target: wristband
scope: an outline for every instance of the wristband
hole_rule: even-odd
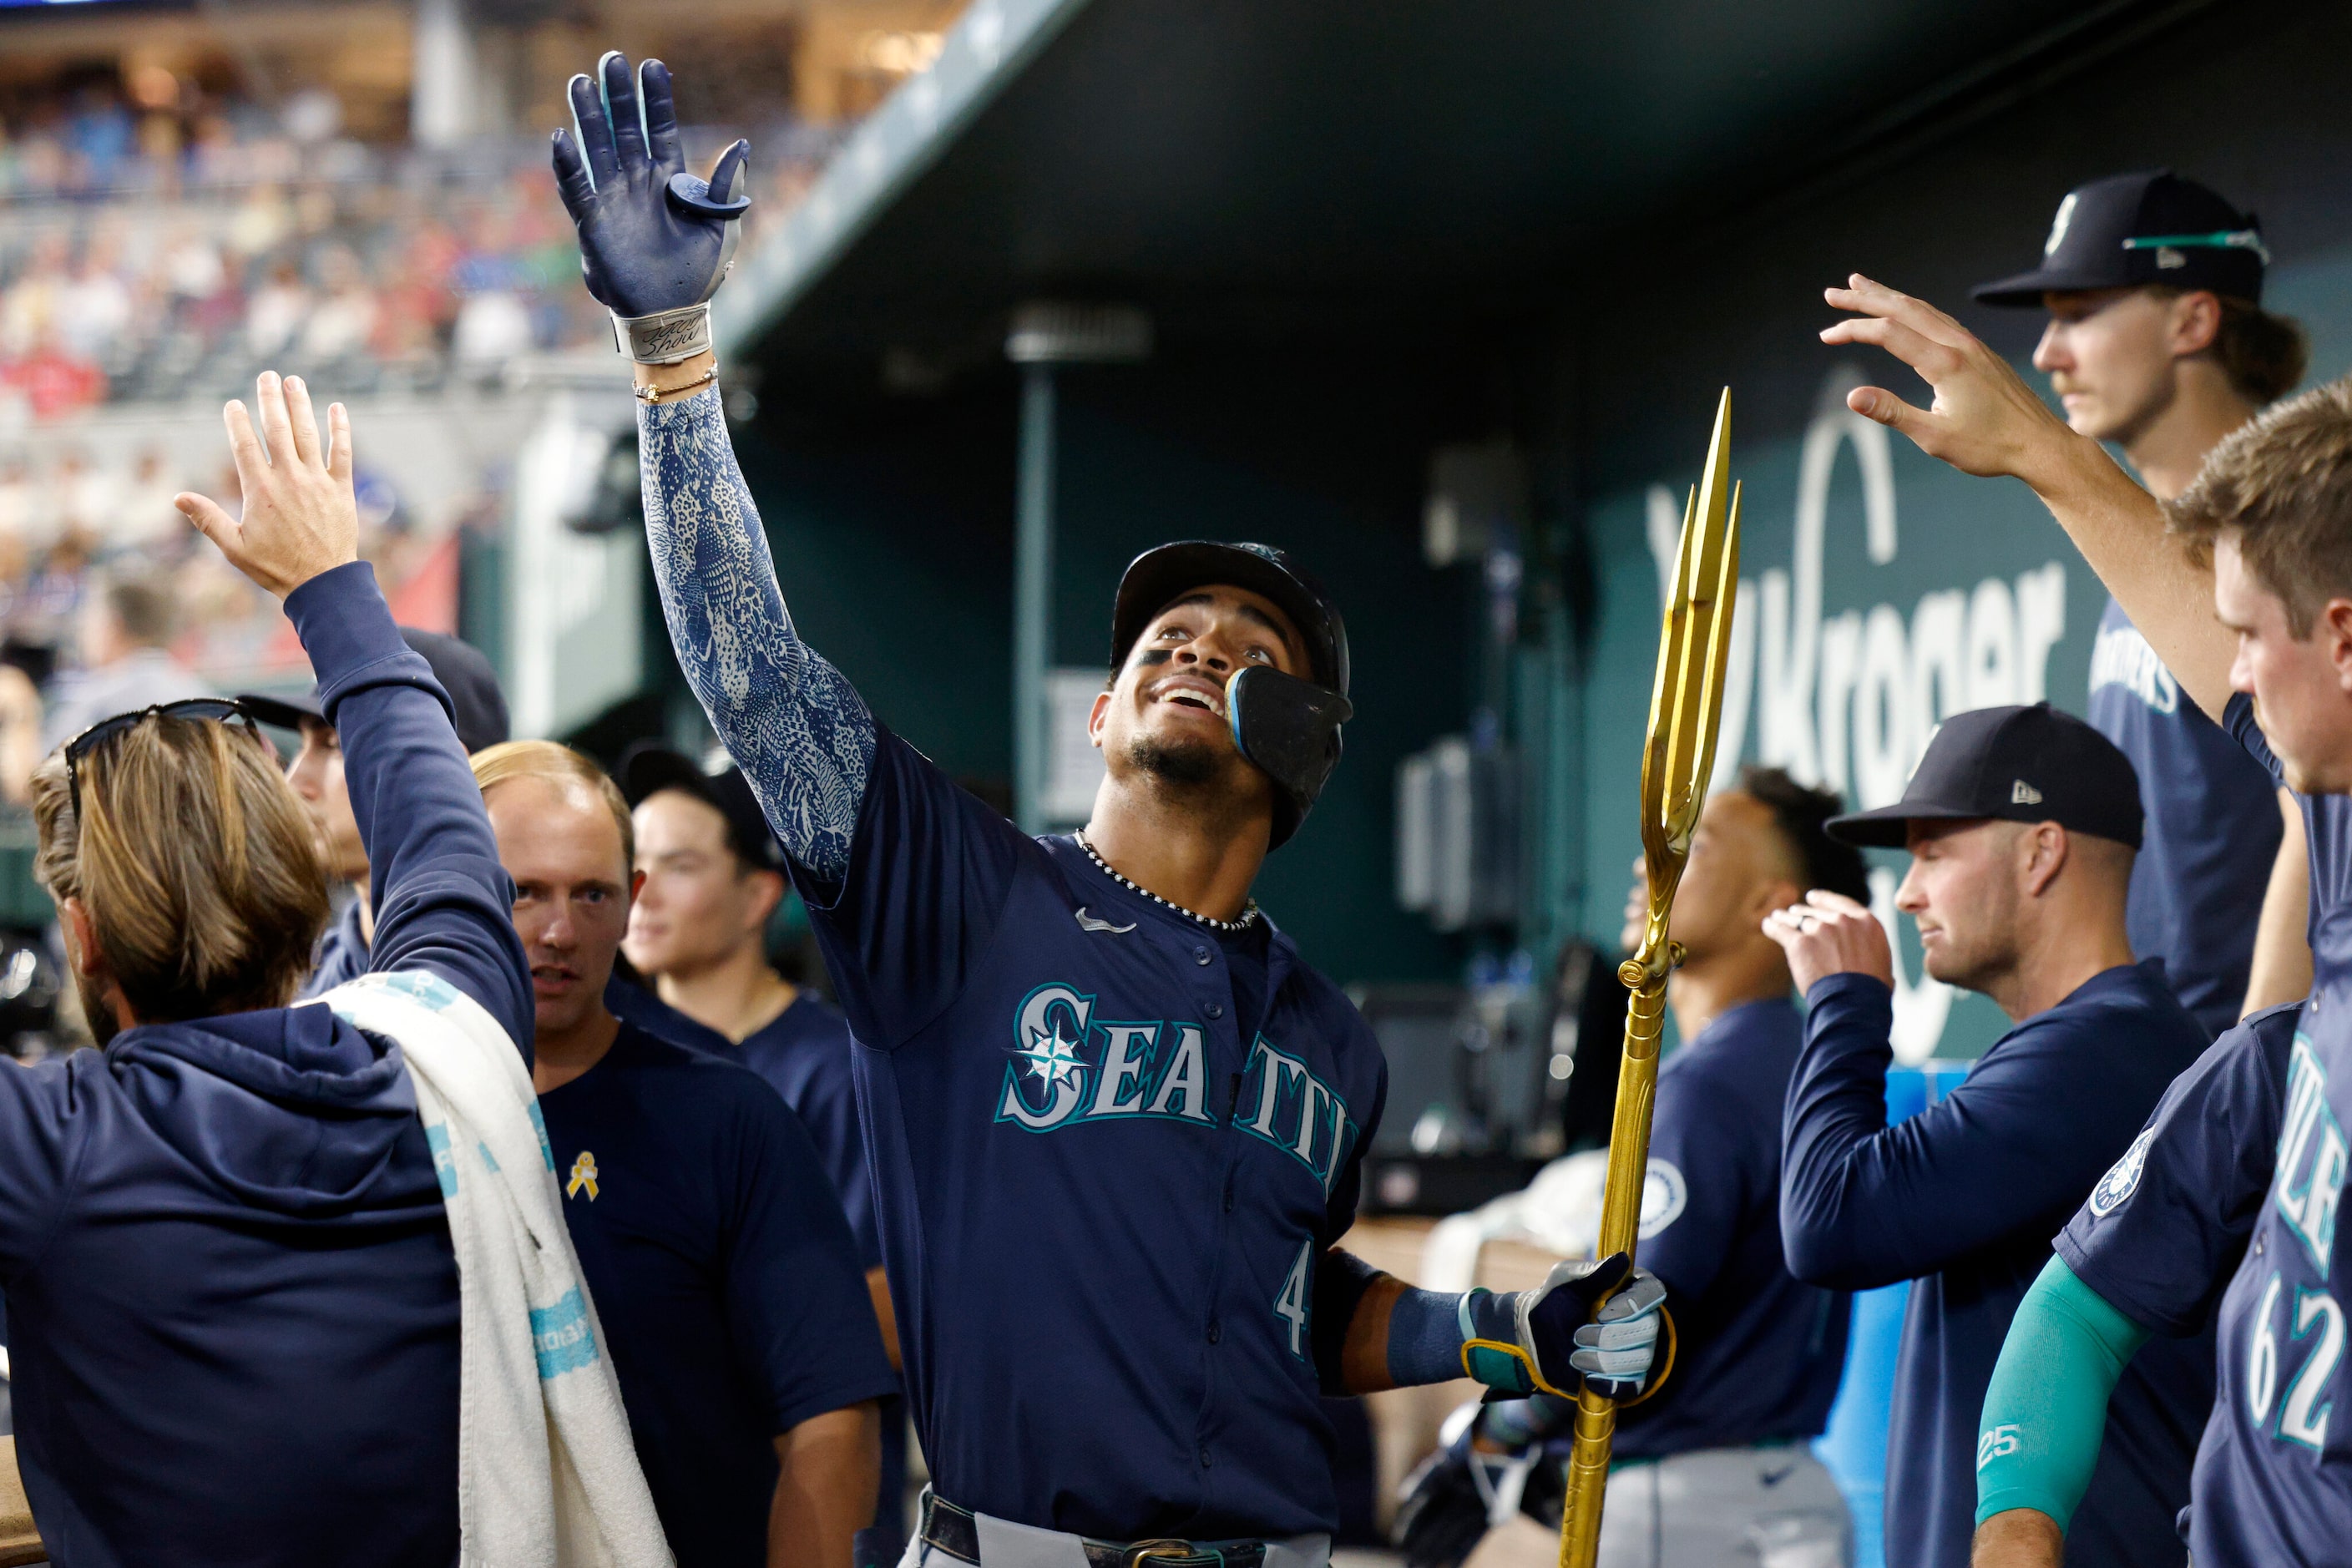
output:
[[[706,302],[638,317],[612,316],[617,350],[641,364],[676,364],[712,348],[709,305]]]
[[[660,388],[639,384],[634,390],[636,399],[646,405],[657,405],[667,400],[675,400],[693,395],[716,381],[719,370],[715,361],[701,375],[677,386]]]

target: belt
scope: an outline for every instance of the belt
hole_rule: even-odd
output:
[[[1080,1537],[1079,1541],[1090,1568],[1262,1568],[1266,1544],[1258,1541],[1199,1543],[1170,1538],[1118,1542]],[[982,1563],[977,1523],[971,1512],[928,1492],[924,1493],[919,1537],[924,1543],[962,1563],[978,1565]]]

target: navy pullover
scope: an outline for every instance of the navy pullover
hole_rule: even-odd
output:
[[[1891,1406],[1885,1534],[1919,1568],[1967,1568],[1975,1521],[1975,1440],[1989,1379],[2018,1304],[2052,1254],[2053,1238],[2137,1134],[2171,1080],[2200,1057],[2206,1038],[2152,962],[2108,969],[2000,1038],[1942,1103],[1890,1128],[1884,1097],[1893,1013],[1889,987],[1867,974],[1833,973],[1811,987],[1805,1040],[1785,1110],[1780,1222],[1790,1270],[1798,1279],[1835,1289],[1865,1290],[1912,1279]],[[2074,1568],[2179,1563],[2173,1517],[2187,1502],[2197,1431],[2213,1395],[2210,1335],[2150,1342],[2128,1367],[2108,1408],[2107,1446],[2121,1462],[2101,1464],[2069,1531],[2067,1563]]]
[[[68,1568],[333,1563],[447,1568],[457,1554],[459,1296],[435,1169],[398,1054],[315,1005],[128,1028],[105,1048],[0,1075],[0,1283],[6,1289],[19,1465],[52,1561]],[[352,803],[373,868],[377,969],[430,969],[477,1000],[518,1040],[529,1040],[532,999],[496,846],[439,686],[399,636],[368,565],[354,563],[312,579],[286,601],[343,745]]]

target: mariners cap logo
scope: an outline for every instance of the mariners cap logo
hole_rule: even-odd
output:
[[[2071,192],[2064,196],[2057,212],[2044,247],[2045,258],[2053,256],[2063,243],[2077,205],[2077,194]]]

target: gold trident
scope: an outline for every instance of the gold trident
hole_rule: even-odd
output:
[[[1632,992],[1609,1157],[1598,1254],[1634,1253],[1647,1164],[1667,977],[1683,952],[1669,938],[1670,913],[1714,766],[1738,565],[1739,495],[1727,478],[1730,393],[1727,387],[1719,404],[1703,479],[1686,504],[1671,600],[1664,613],[1642,774],[1642,832],[1649,907],[1641,946],[1618,972]],[[1587,1390],[1580,1394],[1562,1523],[1560,1568],[1591,1568],[1596,1560],[1616,1409],[1614,1402]]]

